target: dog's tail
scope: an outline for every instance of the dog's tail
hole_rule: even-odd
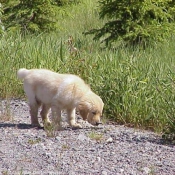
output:
[[[22,80],[27,76],[30,71],[31,70],[24,69],[26,68],[22,68],[18,70],[17,74],[18,78]]]

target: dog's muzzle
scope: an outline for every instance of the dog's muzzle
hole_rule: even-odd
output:
[[[96,122],[95,125],[97,126],[102,124],[102,122]]]

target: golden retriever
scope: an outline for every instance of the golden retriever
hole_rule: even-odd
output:
[[[84,120],[86,120],[93,125],[97,125],[101,123],[100,120],[102,113],[104,104],[101,98],[93,92],[91,90],[89,86],[79,77],[75,75],[69,74],[59,74],[46,69],[29,69],[22,68],[18,70],[17,75],[19,79],[23,80],[24,90],[28,99],[30,109],[31,121],[32,126],[40,126],[37,115],[38,115],[38,110],[41,105],[42,107],[41,113],[42,120],[45,125],[50,123],[48,116],[49,109],[51,108],[52,114],[52,118],[56,124],[61,125],[61,111],[66,110],[68,118],[69,125],[74,128],[81,128],[82,126],[75,121],[75,112],[76,108],[79,110],[80,114]]]

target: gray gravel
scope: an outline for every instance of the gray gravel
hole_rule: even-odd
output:
[[[83,121],[78,116],[78,120],[84,127],[83,129],[73,130],[63,121],[64,130],[55,132],[46,132],[41,128],[33,128],[30,124],[30,119],[28,106],[26,102],[18,99],[8,102],[4,101],[0,101],[0,174],[20,174],[25,175],[29,174],[38,175],[79,175],[83,174],[90,175],[145,175],[149,174],[156,175],[175,175],[175,149],[174,145],[164,143],[160,136],[148,131],[143,131],[116,125],[109,124],[93,128],[91,125]],[[4,121],[4,114],[9,113],[7,109],[10,109],[12,120],[8,121]],[[49,134],[54,136],[48,137]]]

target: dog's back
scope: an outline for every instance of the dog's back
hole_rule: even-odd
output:
[[[66,108],[69,106],[76,106],[84,94],[91,90],[90,89],[81,78],[75,75],[67,74],[60,74],[44,69],[34,69],[28,70],[23,68],[19,70],[17,74],[19,78],[24,80],[24,89],[29,100],[30,102],[30,98],[34,99],[34,97],[39,101],[45,104],[53,103],[56,104],[61,105],[61,108]]]

